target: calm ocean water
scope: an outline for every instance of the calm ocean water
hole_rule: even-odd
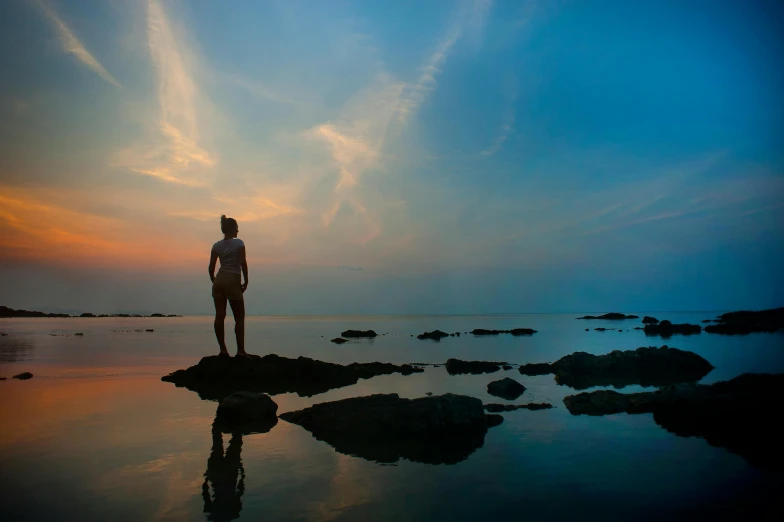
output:
[[[532,520],[756,519],[768,507],[779,503],[783,473],[754,469],[741,457],[696,438],[677,437],[658,426],[649,415],[571,416],[562,404],[563,397],[578,392],[555,384],[552,375],[527,377],[513,370],[486,375],[449,376],[443,367],[428,367],[423,374],[382,376],[308,398],[291,394],[275,395],[280,413],[339,398],[394,392],[410,398],[452,392],[478,397],[485,402],[505,402],[486,394],[486,383],[510,375],[529,389],[516,402],[551,402],[554,410],[504,412],[505,423],[488,431],[482,447],[455,465],[430,465],[403,460],[388,466],[339,453],[300,427],[281,420],[269,433],[246,435],[230,444],[231,435],[223,435],[224,462],[210,431],[217,404],[200,400],[197,394],[160,381],[161,376],[217,351],[210,316],[157,319],[0,319],[0,375],[10,379],[0,382],[0,520],[227,520],[238,517],[242,520],[483,520],[493,517]],[[577,313],[473,316],[249,317],[246,346],[251,353],[309,357],[339,363],[363,361],[442,363],[449,358],[519,362],[551,362],[576,350],[602,354],[613,350],[665,344],[699,353],[716,367],[702,382],[722,381],[746,372],[784,372],[784,334],[674,336],[666,341],[631,330],[640,321],[576,321]],[[474,328],[504,329],[525,326],[540,331],[532,337],[446,338],[440,342],[420,341],[411,335],[435,329],[466,332]],[[243,483],[226,494],[232,507],[220,510],[202,495],[209,459],[210,477],[222,475]],[[328,341],[346,328],[373,329],[386,336],[336,346]],[[697,323],[721,312],[647,312],[661,319]],[[9,377],[24,370],[34,373],[34,379],[20,382]],[[233,353],[232,320],[227,317],[227,341]],[[591,330],[600,326],[623,328],[624,332]],[[623,392],[641,391],[646,388],[629,386]]]

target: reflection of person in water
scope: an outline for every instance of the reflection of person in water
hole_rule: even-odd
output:
[[[239,517],[242,507],[241,498],[244,492],[245,475],[241,460],[242,436],[241,431],[235,431],[230,439],[227,450],[224,455],[222,432],[217,425],[213,423],[212,432],[212,448],[205,474],[205,480],[202,486],[202,494],[204,502],[204,511],[207,515],[207,520],[219,522],[233,520]],[[212,496],[210,492],[210,482],[212,486]]]

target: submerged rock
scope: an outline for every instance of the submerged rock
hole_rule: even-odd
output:
[[[502,366],[502,369],[505,370],[511,370],[513,366],[509,365],[506,364]]]
[[[281,414],[279,418],[301,426],[312,433],[314,437],[333,446],[338,452],[378,462],[393,463],[402,458],[412,461],[433,464],[453,464],[463,460],[483,445],[485,433],[489,427],[498,423],[500,419],[485,414],[480,399],[451,394],[413,399],[400,398],[397,394],[379,394],[318,404],[302,410]]]
[[[716,324],[709,325],[705,327],[705,332],[731,335],[734,334],[746,334],[756,332],[773,332],[784,329],[784,307],[780,308],[760,311],[741,311],[722,314],[715,322]]]
[[[501,365],[507,364],[504,362],[474,361],[464,361],[452,358],[449,358],[445,364],[447,371],[450,375],[463,374],[475,374],[492,373],[500,370]]]
[[[478,336],[496,335],[503,334],[510,334],[514,336],[518,336],[531,335],[538,332],[537,331],[529,328],[514,328],[516,329],[504,330],[497,330],[475,329],[471,332],[473,335]]]
[[[337,344],[342,344],[348,342],[348,340],[343,338],[338,337],[338,338],[331,339],[330,343],[331,342]]]
[[[649,324],[656,324],[660,321],[659,320],[653,317],[649,316],[644,316],[642,320],[642,323]]]
[[[485,410],[489,412],[494,413],[517,410],[520,409],[536,410],[549,409],[553,407],[552,404],[546,403],[532,403],[515,405],[509,404],[503,404],[491,403],[484,406]]]
[[[13,376],[14,379],[25,380],[27,380],[33,378],[33,374],[29,372],[24,372]]]
[[[679,324],[674,324],[667,320],[663,320],[657,324],[649,324],[644,327],[644,331],[647,336],[655,336],[657,335],[666,338],[670,337],[675,334],[687,335],[698,334],[702,331],[702,326],[687,323]]]
[[[345,338],[373,338],[378,335],[375,331],[371,330],[364,330],[366,331],[358,330],[346,330],[341,333],[341,336]]]
[[[84,336],[84,333],[80,332],[76,332],[78,333],[74,333],[74,336]]]
[[[564,403],[572,415],[604,415],[624,412],[632,414],[652,413],[655,422],[670,432],[683,437],[695,436],[703,438],[711,445],[722,447],[745,458],[756,467],[778,470],[784,468],[784,423],[780,422],[779,413],[784,402],[784,374],[744,374],[731,380],[708,385],[682,384],[662,388],[656,391],[627,394],[606,390],[582,393],[564,398]]]
[[[365,379],[384,374],[397,373],[407,375],[425,371],[410,365],[396,365],[385,363],[354,363],[347,366],[315,360],[304,357],[293,359],[272,354],[262,357],[253,354],[248,358],[210,356],[202,358],[198,364],[183,370],[178,370],[160,379],[197,392],[201,398],[211,400],[220,400],[236,391],[251,391],[275,394],[291,392],[303,396],[315,395],[332,389],[355,384],[361,378]]]
[[[508,377],[503,379],[489,383],[487,386],[487,391],[489,394],[511,400],[518,398],[526,389],[523,385]]]
[[[627,315],[620,313],[609,313],[598,316],[591,316],[589,315],[585,316],[576,318],[579,319],[594,319],[613,320],[634,319],[639,318],[639,316],[633,315]]]
[[[278,406],[267,394],[244,391],[238,391],[228,396],[221,401],[217,409],[216,417],[231,422],[252,422],[275,418]]]
[[[439,341],[443,338],[451,335],[447,333],[439,330],[435,330],[431,332],[427,332],[417,335],[417,339],[423,340],[427,339],[432,340]]]

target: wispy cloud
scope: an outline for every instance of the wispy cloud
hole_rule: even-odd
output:
[[[511,99],[503,114],[503,121],[499,133],[493,142],[490,147],[480,152],[480,155],[484,157],[488,157],[492,156],[501,150],[502,147],[514,130],[515,116],[515,105],[516,95],[511,97]]]
[[[149,0],[147,6],[147,41],[151,58],[157,74],[158,115],[154,127],[157,135],[153,139],[156,144],[129,148],[119,152],[111,165],[118,167],[125,167],[132,172],[157,178],[163,181],[188,186],[205,186],[207,173],[203,170],[216,166],[217,158],[202,146],[198,112],[197,110],[201,97],[189,65],[196,59],[182,38],[178,39],[170,21],[160,2],[156,0]]]
[[[44,0],[32,0],[34,3],[51,23],[58,34],[63,50],[73,55],[77,60],[90,69],[107,82],[117,87],[122,87],[119,81],[101,65],[95,57],[87,50],[74,33],[58,15],[53,8]]]
[[[398,109],[398,118],[401,123],[405,123],[420,107],[429,93],[435,89],[436,77],[441,70],[451,50],[470,26],[472,33],[477,39],[481,34],[486,18],[492,4],[492,0],[475,0],[464,3],[458,11],[453,22],[432,53],[421,68],[421,72],[417,81],[407,89],[406,95],[402,97]]]

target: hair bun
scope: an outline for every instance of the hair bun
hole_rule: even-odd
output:
[[[225,222],[227,218],[226,219],[226,215],[221,215],[221,223],[224,223]]]

